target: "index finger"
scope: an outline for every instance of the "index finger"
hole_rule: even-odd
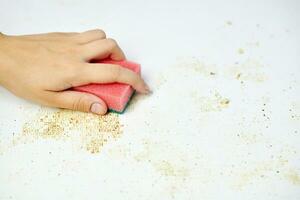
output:
[[[81,68],[79,76],[79,81],[75,86],[83,85],[93,83],[111,83],[115,82],[128,84],[130,85],[139,92],[144,93],[146,94],[150,92],[149,88],[140,75],[130,70],[115,64],[107,64],[99,63],[95,64],[89,63],[87,63]]]

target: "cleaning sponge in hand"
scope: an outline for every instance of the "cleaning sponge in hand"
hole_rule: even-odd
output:
[[[130,85],[121,83],[110,83],[108,84],[90,84],[82,86],[75,87],[74,90],[93,94],[99,97],[103,100],[104,100],[108,107],[110,111],[113,111],[119,113],[123,113],[130,99],[134,92],[134,90]],[[118,61],[108,60],[104,60],[100,62],[103,63],[116,64],[131,70],[135,72],[136,73],[140,74],[140,64],[135,63],[130,61]]]

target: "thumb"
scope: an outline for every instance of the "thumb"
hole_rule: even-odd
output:
[[[94,95],[88,93],[73,91],[63,91],[61,92],[50,92],[48,100],[48,104],[53,107],[63,108],[85,112],[90,112],[101,115],[105,114],[107,111],[107,107],[105,102],[101,99]]]

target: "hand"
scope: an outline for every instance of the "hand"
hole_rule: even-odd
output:
[[[16,95],[47,106],[63,108],[88,112],[92,112],[98,114],[105,114],[107,111],[107,107],[104,101],[94,95],[75,91],[67,90],[72,87],[93,83],[104,83],[117,82],[129,84],[140,93],[149,93],[149,88],[140,76],[129,70],[116,65],[108,64],[92,63],[88,62],[93,59],[100,59],[109,58],[115,60],[124,60],[126,57],[114,39],[107,39],[105,33],[100,30],[91,30],[83,33],[52,33],[32,35],[16,36],[9,36],[0,34],[0,85],[2,85]]]

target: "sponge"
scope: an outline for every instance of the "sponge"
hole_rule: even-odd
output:
[[[90,84],[76,87],[72,88],[77,91],[85,92],[93,94],[99,97],[103,100],[104,100],[108,107],[110,111],[112,111],[120,114],[124,112],[130,100],[134,93],[134,90],[130,85],[121,83],[111,83],[107,84]],[[116,64],[131,70],[136,73],[140,74],[141,69],[139,64],[129,61],[125,60],[123,61],[103,60],[99,62],[102,63]]]

